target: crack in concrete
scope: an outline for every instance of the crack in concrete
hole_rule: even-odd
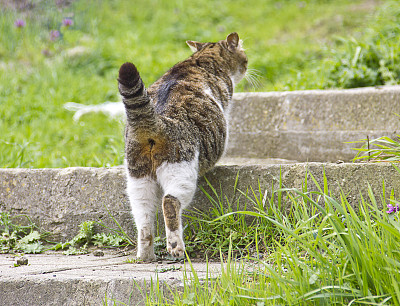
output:
[[[68,271],[76,270],[80,270],[92,268],[101,268],[109,266],[109,267],[122,265],[126,265],[131,264],[126,262],[122,262],[120,263],[116,263],[100,265],[88,265],[76,267],[65,267],[51,270],[47,270],[33,273],[28,274],[31,275],[50,274],[52,273]]]

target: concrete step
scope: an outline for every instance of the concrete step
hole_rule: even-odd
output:
[[[230,136],[226,153],[226,157],[296,160],[300,162],[334,162],[338,160],[351,161],[355,154],[354,148],[362,145],[347,143],[369,137],[372,139],[384,136],[394,137],[398,131],[399,119],[394,113],[399,113],[400,101],[400,86],[385,86],[340,90],[313,90],[286,92],[269,92],[235,93],[233,97],[229,123]],[[112,116],[118,114],[125,116],[124,108],[122,102],[117,102],[100,105],[82,106],[66,106],[67,109],[75,111],[80,108],[73,117],[78,117],[86,112],[102,110]]]
[[[104,257],[95,257],[93,254],[69,257],[55,253],[49,254],[26,255],[29,262],[28,266],[13,267],[16,260],[12,255],[0,255],[0,305],[117,305],[121,302],[127,305],[142,305],[144,300],[143,292],[149,292],[149,284],[158,277],[162,288],[169,286],[175,288],[181,286],[184,273],[190,273],[190,268],[181,263],[160,262],[155,264],[131,263],[133,255],[107,253]],[[7,211],[13,214],[27,214],[43,228],[56,234],[52,238],[66,240],[77,234],[78,224],[84,221],[101,219],[110,226],[116,228],[106,211],[107,207],[128,233],[133,233],[133,224],[125,191],[124,169],[120,167],[110,168],[25,169],[0,169],[0,211]],[[392,164],[386,163],[355,164],[315,163],[301,163],[269,164],[271,161],[227,159],[227,165],[221,164],[205,176],[223,198],[234,199],[239,194],[233,187],[238,176],[237,189],[245,191],[251,188],[257,192],[260,183],[262,193],[266,190],[271,191],[272,185],[278,186],[280,176],[284,187],[301,188],[305,177],[308,176],[309,191],[318,189],[309,177],[311,173],[319,184],[323,185],[324,172],[332,195],[338,195],[341,189],[353,205],[357,205],[361,193],[366,198],[369,183],[379,203],[384,181],[387,197],[393,190],[397,196],[400,190],[400,175]],[[221,271],[220,263],[205,264],[198,262],[193,264],[194,269],[200,278],[205,278],[207,270],[216,275]],[[210,208],[209,201],[200,190],[196,195],[192,207],[206,210]],[[211,194],[213,194],[203,177],[198,184]]]
[[[295,160],[302,162],[313,161],[320,162],[351,161],[355,154],[352,149],[357,145],[344,143],[368,138],[372,139],[383,136],[393,136],[397,133],[399,125],[399,118],[393,114],[400,112],[400,86],[383,86],[343,90],[316,90],[285,92],[274,92],[238,93],[234,95],[230,124],[230,135],[227,153],[227,157],[276,158]]]
[[[44,229],[53,233],[53,239],[64,241],[76,235],[81,222],[91,220],[101,220],[110,227],[116,228],[115,223],[107,212],[107,208],[128,233],[134,233],[134,227],[127,198],[125,192],[125,173],[123,167],[105,168],[78,168],[60,169],[0,169],[0,211],[7,211],[14,215],[25,214],[29,216]],[[241,158],[235,163],[231,158],[228,165],[219,164],[215,169],[206,174],[206,178],[222,197],[233,200],[241,196],[240,192],[234,190],[235,182],[238,176],[237,189],[245,192],[251,188],[258,192],[260,183],[262,193],[266,190],[270,193],[273,186],[278,187],[280,175],[284,187],[301,189],[306,175],[308,179],[308,186],[310,190],[318,190],[310,177],[311,173],[322,187],[324,181],[323,174],[325,172],[329,188],[333,195],[339,195],[341,189],[352,204],[357,207],[360,195],[366,196],[369,183],[379,202],[379,196],[382,192],[382,184],[385,183],[386,196],[389,196],[392,188],[397,195],[400,191],[400,175],[390,163],[370,163],[366,164],[356,163],[304,163],[270,164],[266,161],[254,160],[245,160],[243,164]],[[204,188],[209,194],[213,194],[205,179],[201,177],[198,189],[191,207],[206,211],[210,209],[211,203],[200,189]],[[242,195],[240,201],[242,208],[246,200]]]
[[[144,294],[150,290],[151,280],[155,283],[157,279],[165,290],[168,285],[174,288],[184,287],[182,281],[185,273],[191,274],[191,266],[187,263],[160,262],[151,264],[147,263],[132,263],[132,256],[111,253],[107,252],[104,257],[96,257],[92,254],[77,256],[66,256],[53,253],[47,254],[25,255],[29,264],[15,267],[16,256],[0,254],[0,304],[6,306],[16,305],[20,306],[47,305],[143,305],[145,298]],[[200,279],[205,279],[207,274],[213,277],[221,271],[221,263],[207,263],[193,262],[193,267]]]

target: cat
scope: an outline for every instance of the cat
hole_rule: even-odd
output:
[[[125,108],[127,119],[125,130],[125,161],[127,180],[127,192],[138,234],[137,258],[144,261],[152,261],[156,259],[153,242],[155,231],[154,226],[157,207],[161,203],[164,217],[168,252],[175,257],[184,257],[185,245],[183,239],[181,213],[190,203],[196,190],[198,178],[211,169],[223,154],[228,137],[228,115],[234,87],[246,74],[248,60],[237,33],[230,33],[226,39],[215,43],[204,43],[193,41],[186,42],[194,53],[187,59],[175,65],[150,87],[146,89],[135,65],[129,62],[123,64],[119,69],[118,86]]]

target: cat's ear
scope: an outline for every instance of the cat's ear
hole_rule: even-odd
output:
[[[192,52],[196,52],[202,49],[202,47],[206,44],[194,41],[186,41],[187,45],[189,46],[192,51]]]
[[[227,45],[229,50],[234,51],[237,47],[238,49],[239,43],[239,37],[237,33],[236,32],[232,32],[234,33],[229,34],[226,39]]]

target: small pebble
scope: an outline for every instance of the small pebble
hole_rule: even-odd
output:
[[[16,262],[18,266],[25,265],[29,264],[28,263],[28,259],[25,257],[19,257],[21,258],[17,258]]]
[[[100,250],[97,250],[93,252],[93,255],[99,257],[100,257],[104,256],[104,252]]]

